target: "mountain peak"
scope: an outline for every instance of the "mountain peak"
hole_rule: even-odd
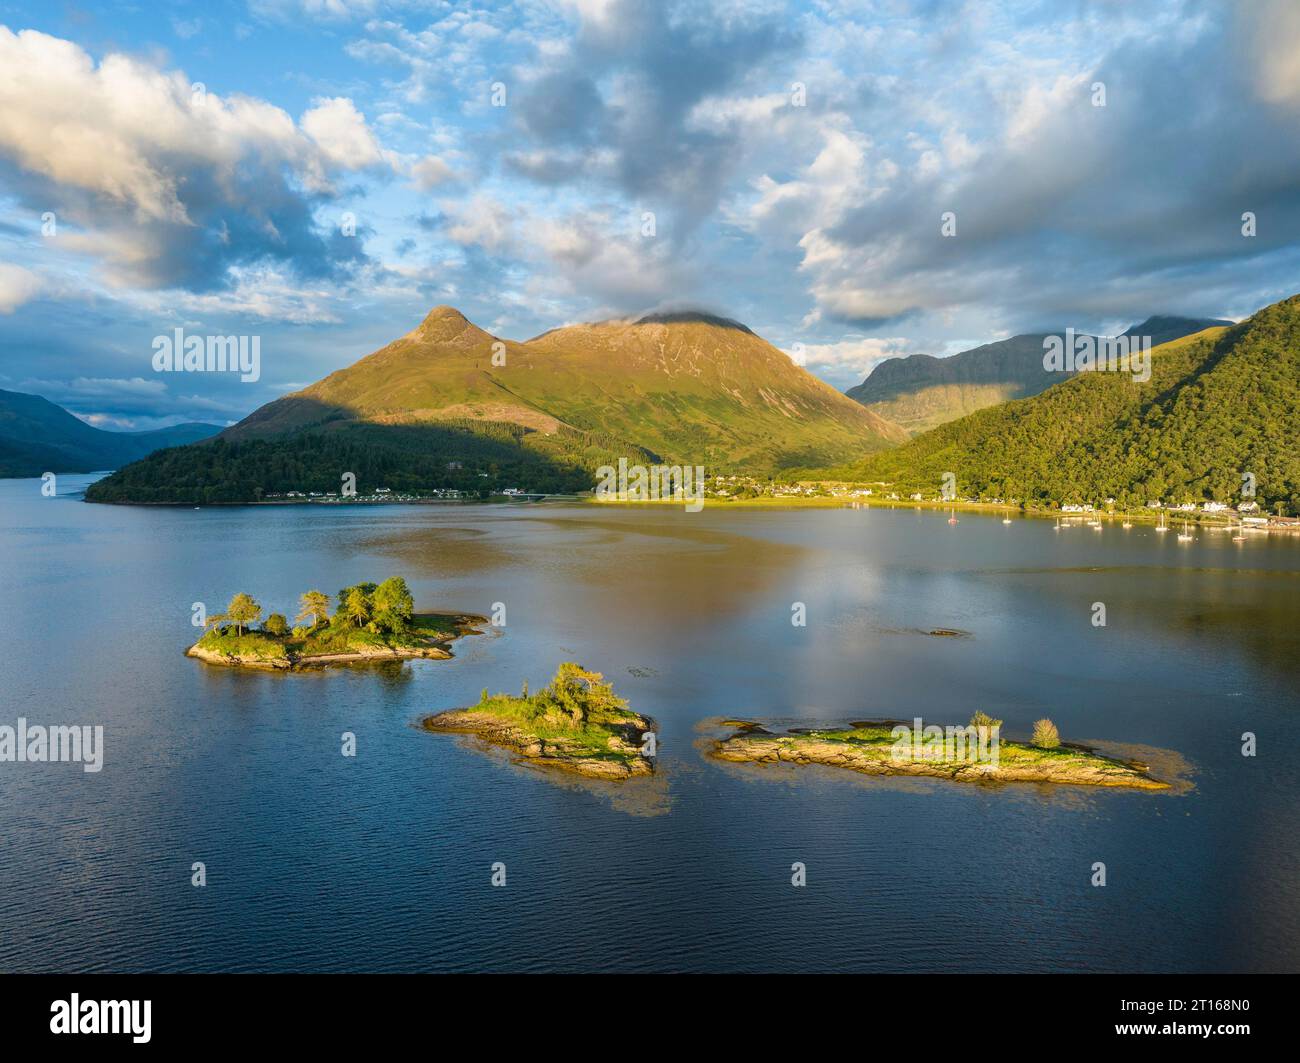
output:
[[[436,323],[451,322],[463,325],[469,324],[468,320],[458,309],[446,304],[441,304],[431,309],[421,323],[421,327]]]
[[[699,310],[684,309],[676,311],[652,312],[643,315],[630,322],[634,325],[659,324],[704,324],[715,327],[738,330],[753,335],[752,330],[739,321]]]
[[[1193,318],[1176,315],[1153,315],[1144,321],[1129,328],[1123,335],[1128,336],[1150,336],[1152,344],[1156,345],[1210,328],[1231,326],[1233,322],[1228,320],[1207,318]]]
[[[419,325],[410,335],[420,341],[440,343],[446,343],[460,339],[464,342],[476,342],[487,338],[487,334],[476,326],[454,307],[444,304],[432,308]]]

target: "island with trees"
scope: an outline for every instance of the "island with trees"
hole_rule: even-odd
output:
[[[631,711],[598,672],[588,671],[575,662],[562,662],[549,686],[531,695],[525,683],[521,695],[489,694],[485,688],[477,705],[427,717],[421,722],[427,731],[473,734],[493,745],[506,749],[526,762],[614,781],[653,774],[657,725],[652,719]]]
[[[271,612],[263,618],[263,608],[249,593],[235,593],[224,612],[207,617],[205,634],[185,653],[212,664],[269,669],[295,670],[303,667],[407,658],[451,658],[449,644],[463,635],[476,633],[475,625],[486,623],[485,618],[469,614],[415,613],[412,594],[402,576],[391,577],[380,583],[360,583],[341,589],[334,599],[317,589],[302,593],[293,627],[283,613]]]
[[[1030,743],[1000,739],[1001,722],[979,712],[966,727],[923,727],[896,721],[868,721],[833,729],[807,728],[776,734],[753,722],[724,721],[740,729],[728,737],[714,741],[708,752],[718,760],[764,764],[823,765],[874,775],[926,776],[957,781],[983,783],[1028,782],[1169,791],[1171,785],[1152,776],[1148,764],[1104,756],[1089,746],[1062,742],[1052,720],[1037,720]],[[978,755],[983,741],[985,753],[995,745],[996,755]]]

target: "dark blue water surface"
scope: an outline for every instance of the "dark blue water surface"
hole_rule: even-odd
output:
[[[0,612],[4,655],[0,722],[103,724],[106,762],[97,775],[70,764],[0,764],[0,970],[1293,970],[1300,966],[1300,790],[1295,723],[1300,722],[1300,539],[1204,532],[1186,545],[1146,528],[1054,531],[1053,523],[896,510],[749,510],[563,506],[314,506],[183,509],[92,506],[78,500],[88,477],[61,477],[59,497],[41,498],[38,481],[0,481]],[[1188,763],[1192,790],[1177,795],[873,779],[829,771],[719,765],[702,757],[703,721],[733,715],[792,724],[891,716],[957,723],[978,708],[1004,719],[1013,737],[1047,714],[1065,736],[1170,750]],[[506,610],[505,628],[457,642],[455,659],[286,675],[217,669],[186,658],[192,602],[216,611],[238,589],[291,616],[300,592],[405,574],[421,609]],[[593,784],[518,766],[465,740],[417,730],[420,716],[473,702],[481,689],[538,688],[566,658],[605,672],[634,707],[661,721],[659,776],[646,785]],[[1241,756],[1242,732],[1258,735],[1258,757]],[[357,734],[358,756],[340,755],[342,732]],[[793,862],[807,865],[807,887],[790,886]],[[507,864],[507,887],[491,886],[493,862]],[[969,631],[968,638],[930,638],[935,626]],[[791,626],[793,602],[806,603],[807,627]],[[207,887],[191,886],[193,862],[206,863]],[[1093,602],[1106,603],[1107,626],[1092,626]],[[1108,870],[1104,889],[1089,884],[1096,861]]]

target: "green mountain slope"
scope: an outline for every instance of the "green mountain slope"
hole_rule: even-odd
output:
[[[973,412],[1014,399],[1033,396],[1062,381],[1062,374],[1043,370],[1043,340],[1050,332],[1018,335],[941,359],[925,354],[885,360],[861,383],[845,394],[914,435]],[[1231,321],[1174,317],[1152,317],[1124,332],[1126,336],[1150,336],[1153,346],[1212,327],[1229,326]]]
[[[583,490],[593,485],[595,469],[624,455],[635,461],[703,465],[709,473],[726,469],[769,470],[847,460],[903,440],[906,434],[793,364],[787,356],[738,323],[692,313],[556,329],[524,343],[498,339],[478,328],[451,307],[438,307],[413,331],[309,387],[268,404],[223,433],[219,440],[124,469],[94,487],[87,497],[104,501],[241,501],[289,490],[338,490],[342,471],[355,472],[360,490],[504,487],[549,491]]]
[[[192,443],[216,434],[221,430],[219,426],[195,423],[187,423],[153,431],[128,433],[104,431],[89,425],[62,408],[37,395],[0,390],[0,477],[35,477],[47,472],[84,472],[114,468],[139,459],[157,450]]]
[[[765,471],[808,464],[807,457],[814,453],[856,455],[903,441],[906,433],[797,366],[785,354],[736,322],[694,314],[652,315],[633,323],[615,322],[576,326],[550,331],[524,345],[525,361],[516,387],[538,405],[573,425],[601,428],[678,461],[705,465],[708,470],[737,469]]]
[[[1151,379],[1139,384],[1127,373],[1095,372],[1079,374],[1035,396],[977,412],[922,434],[903,447],[833,471],[836,477],[896,483],[902,489],[935,492],[945,472],[955,473],[959,494],[1050,502],[1100,502],[1112,496],[1122,505],[1140,505],[1151,499],[1172,502],[1239,499],[1243,473],[1255,474],[1261,506],[1280,502],[1296,511],[1300,498],[1300,299],[1299,295],[1265,309],[1234,328],[1216,328],[1164,344],[1153,350]]]

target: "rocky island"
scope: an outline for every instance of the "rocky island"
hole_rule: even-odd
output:
[[[225,612],[205,619],[209,629],[185,654],[212,664],[237,667],[288,670],[389,659],[419,658],[450,659],[449,643],[463,635],[475,633],[475,624],[486,623],[485,618],[468,614],[415,613],[413,599],[402,576],[375,583],[360,583],[338,591],[338,607],[331,616],[331,597],[314,589],[303,594],[293,628],[282,614],[272,613],[259,623],[263,608],[246,592],[234,595]]]
[[[1170,784],[1153,777],[1147,764],[1106,757],[1087,746],[1061,742],[1052,721],[1038,720],[1030,744],[1000,739],[1001,722],[978,712],[967,727],[922,727],[919,719],[910,724],[899,721],[867,721],[836,729],[795,729],[777,735],[754,723],[727,721],[740,729],[730,736],[714,741],[708,752],[718,759],[731,762],[817,764],[870,774],[924,776],[976,783],[1028,782],[1157,790],[1170,790]]]
[[[536,694],[529,694],[526,684],[520,696],[503,694],[489,695],[485,688],[477,705],[426,717],[421,724],[428,731],[473,734],[493,745],[507,749],[529,763],[570,771],[593,778],[620,780],[653,774],[657,726],[653,720],[628,710],[626,701],[615,695],[600,673],[588,671],[572,661],[561,664],[552,682]]]

